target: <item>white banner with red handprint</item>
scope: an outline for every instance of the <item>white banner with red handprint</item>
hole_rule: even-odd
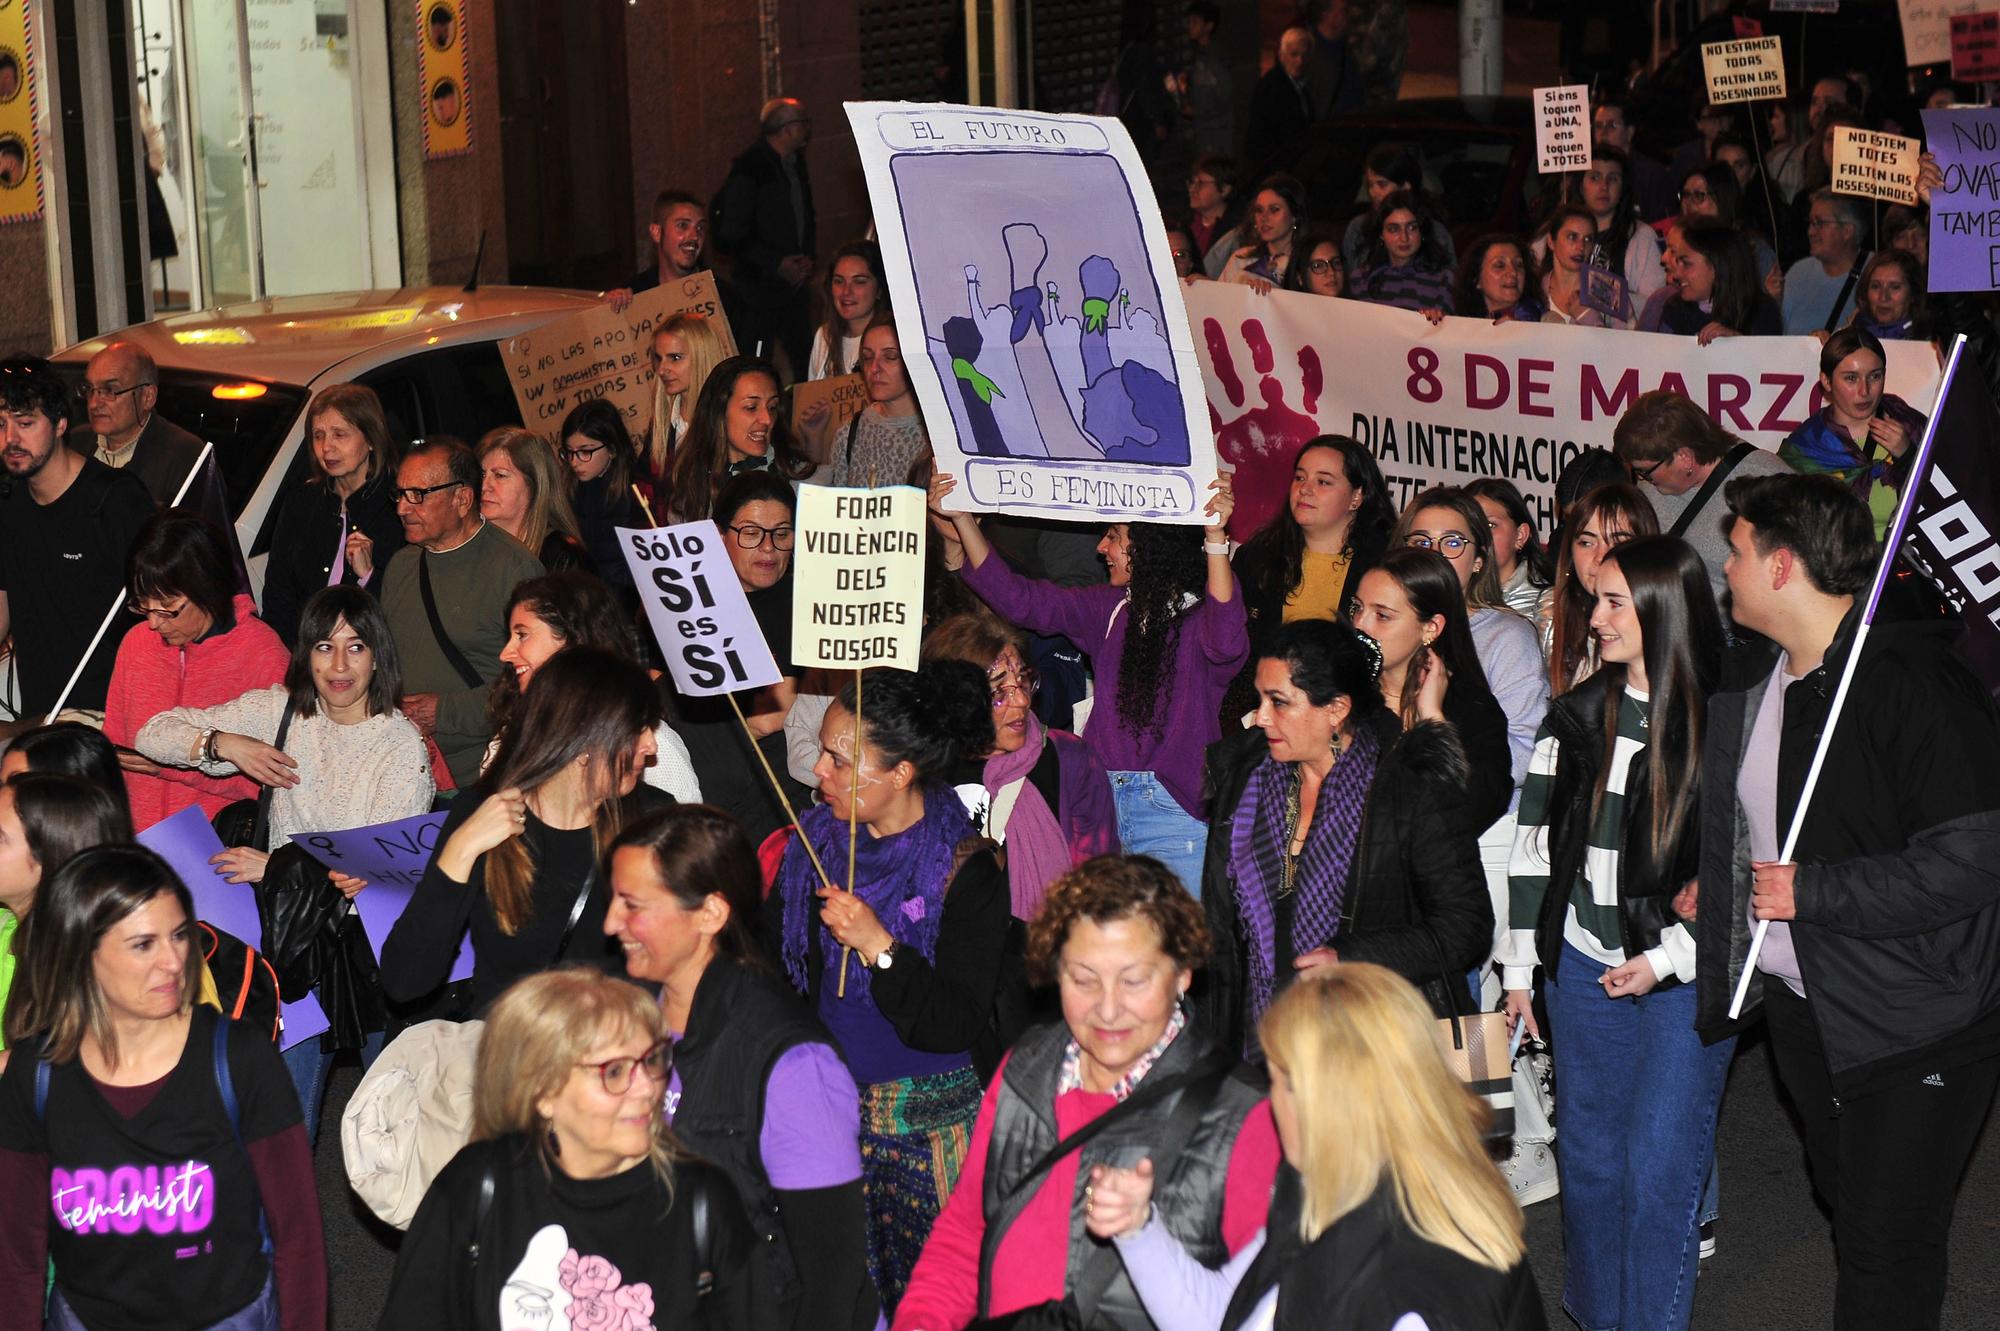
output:
[[[1434,326],[1421,314],[1369,303],[1279,291],[1260,296],[1245,286],[1203,281],[1188,288],[1186,302],[1197,336],[1219,456],[1236,470],[1232,535],[1246,539],[1284,504],[1297,450],[1316,434],[1352,435],[1375,452],[1398,508],[1421,488],[1491,476],[1510,478],[1527,496],[1545,533],[1554,526],[1553,480],[1566,463],[1588,446],[1611,447],[1613,426],[1639,393],[1660,389],[1685,393],[1726,429],[1758,446],[1773,450],[1824,402],[1818,377],[1819,343],[1810,337],[1730,337],[1701,347],[1693,337],[1451,317]],[[1941,368],[1927,342],[1889,342],[1886,390],[1928,413],[1936,394]]]
[[[847,103],[869,190],[906,370],[921,407],[938,469],[961,478],[947,506],[1088,521],[1138,518],[1171,523],[1201,523],[1217,468],[1196,353],[1156,200],[1132,141],[1116,119],[939,104]]]

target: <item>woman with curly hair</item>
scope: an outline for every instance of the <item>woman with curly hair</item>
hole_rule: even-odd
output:
[[[983,1098],[964,1170],[927,1243],[894,1324],[897,1331],[964,1326],[975,1319],[1041,1315],[1068,1295],[1086,1326],[1152,1327],[1113,1251],[1073,1239],[1074,1216],[1094,1212],[1105,1165],[1150,1156],[1145,1175],[1159,1182],[1156,1222],[1208,1265],[1219,1265],[1254,1240],[1264,1221],[1278,1162],[1277,1140],[1267,1104],[1246,1080],[1226,1076],[1236,1061],[1231,1043],[1192,1018],[1185,993],[1211,950],[1200,907],[1161,864],[1147,857],[1106,855],[1089,860],[1056,880],[1029,933],[1029,964],[1060,989],[1062,1020],[1035,1027],[1016,1044]],[[1035,1169],[1057,1140],[1096,1125],[1093,1137]]]
[[[812,470],[812,464],[797,451],[790,437],[777,371],[767,360],[738,354],[717,365],[701,388],[684,446],[674,460],[670,505],[673,522],[696,521],[710,516],[716,496],[728,479],[745,471],[765,470],[795,484]]]
[[[1546,310],[1529,250],[1517,235],[1495,234],[1481,237],[1469,247],[1458,266],[1454,298],[1454,310],[1464,316],[1490,319],[1494,324],[1508,321],[1539,322]],[[1424,310],[1434,323],[1441,319],[1445,311],[1434,308]]]
[[[1204,537],[1187,526],[1118,522],[1108,527],[1097,548],[1110,570],[1106,586],[1070,587],[1024,578],[995,555],[973,513],[944,511],[943,501],[955,488],[955,478],[941,473],[932,478],[931,511],[950,525],[945,564],[959,570],[970,588],[1000,616],[1033,631],[1067,636],[1089,659],[1099,692],[1080,733],[1110,775],[1117,806],[1120,841],[1127,852],[1152,855],[1166,863],[1193,893],[1199,890],[1206,825],[1202,818],[1202,752],[1221,734],[1216,714],[1223,695],[1248,654],[1246,615],[1229,559],[1227,524],[1234,501],[1227,473],[1216,480]]]
[[[1412,191],[1397,191],[1384,197],[1370,216],[1360,267],[1350,275],[1350,292],[1355,298],[1415,311],[1440,309],[1445,313],[1456,312],[1450,260],[1432,234],[1436,216],[1426,197]]]

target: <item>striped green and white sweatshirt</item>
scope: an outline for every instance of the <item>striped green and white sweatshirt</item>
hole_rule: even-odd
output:
[[[1648,695],[1626,686],[1619,713],[1617,739],[1608,774],[1606,793],[1587,836],[1582,872],[1571,889],[1564,925],[1564,940],[1595,961],[1614,967],[1627,960],[1622,944],[1617,897],[1619,858],[1625,821],[1625,782],[1633,760],[1648,743]],[[1509,928],[1499,953],[1505,989],[1528,989],[1537,963],[1536,930],[1551,871],[1548,820],[1559,742],[1545,722],[1536,741],[1520,798],[1517,834],[1509,866]],[[1645,952],[1657,979],[1675,977],[1690,983],[1695,977],[1695,942],[1686,925],[1677,923],[1664,932],[1659,945]]]

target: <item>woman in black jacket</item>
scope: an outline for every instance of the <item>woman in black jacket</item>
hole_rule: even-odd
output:
[[[612,899],[603,929],[620,943],[630,977],[660,988],[660,1006],[673,1048],[666,1116],[677,1137],[697,1155],[722,1167],[748,1202],[784,1327],[866,1330],[876,1322],[880,1302],[867,1276],[857,1088],[828,1033],[770,967],[755,936],[761,885],[756,859],[740,825],[718,808],[686,804],[648,817],[622,831],[609,852]]]
[[[1258,1057],[1253,1028],[1275,996],[1296,977],[1345,961],[1378,961],[1423,988],[1440,1012],[1466,1008],[1465,977],[1491,946],[1492,910],[1475,841],[1479,825],[1460,815],[1468,769],[1455,732],[1446,722],[1422,721],[1406,730],[1382,702],[1376,679],[1380,650],[1374,640],[1350,627],[1315,621],[1284,626],[1257,664],[1258,728],[1223,740],[1210,749],[1214,820],[1208,842],[1202,898],[1216,943],[1206,995],[1210,1028]]]
[[[1286,504],[1238,550],[1231,564],[1243,589],[1251,643],[1251,659],[1226,693],[1221,711],[1224,734],[1233,731],[1236,721],[1254,705],[1250,680],[1257,654],[1283,623],[1306,618],[1338,619],[1358,592],[1360,580],[1385,552],[1396,515],[1379,467],[1369,448],[1346,436],[1323,435],[1306,442],[1294,456]]]
[[[1607,554],[1598,570],[1593,621],[1603,667],[1551,705],[1538,738],[1519,808],[1519,831],[1510,871],[1510,923],[1500,954],[1509,1018],[1538,1035],[1529,985],[1539,963],[1554,1041],[1566,1263],[1564,1305],[1581,1325],[1679,1329],[1688,1325],[1697,1263],[1698,1213],[1713,1154],[1716,1115],[1735,1039],[1704,1045],[1696,1031],[1695,940],[1672,906],[1675,895],[1698,875],[1699,765],[1709,696],[1719,679],[1723,633],[1703,563],[1691,547],[1673,536],[1636,537]]]
[[[583,546],[595,564],[596,572],[612,587],[628,595],[634,594],[631,574],[620,549],[615,529],[653,527],[641,508],[632,485],[635,449],[620,412],[608,399],[600,398],[579,404],[566,415],[559,432],[559,454],[569,469],[569,489]]]

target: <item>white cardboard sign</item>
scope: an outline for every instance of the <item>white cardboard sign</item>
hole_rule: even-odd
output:
[[[760,631],[723,542],[725,538],[711,519],[654,529],[616,529],[618,541],[677,690],[687,696],[710,696],[776,684],[783,677]]]

